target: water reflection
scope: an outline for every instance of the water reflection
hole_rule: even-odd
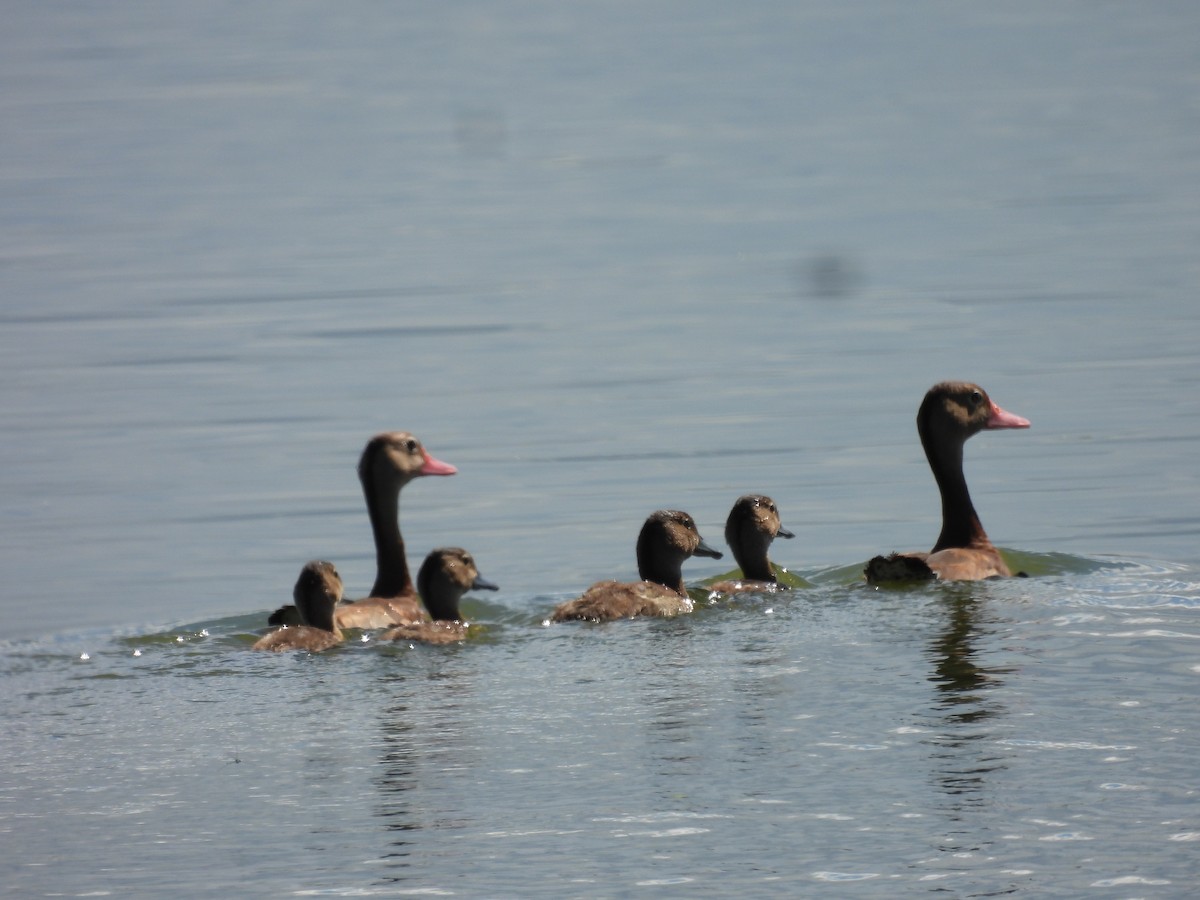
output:
[[[409,704],[398,702],[383,711],[379,774],[373,779],[379,795],[375,814],[382,820],[389,837],[390,849],[383,856],[391,864],[406,868],[411,844],[405,833],[423,828],[413,807],[410,791],[417,786],[417,771],[419,767],[419,754],[415,744]]]
[[[417,831],[463,826],[462,809],[453,796],[447,796],[444,774],[454,776],[479,764],[464,731],[465,709],[474,679],[436,650],[429,655],[430,670],[397,672],[385,678],[385,685],[392,698],[379,715],[380,736],[378,768],[373,780],[377,795],[374,815],[381,821],[389,844],[381,857],[389,867],[398,870],[380,879],[389,884],[426,874],[411,869]],[[435,802],[426,796],[431,793],[439,795]],[[411,652],[424,653],[424,647]]]
[[[1009,673],[1009,668],[982,666],[978,644],[988,633],[981,620],[981,603],[968,588],[946,595],[941,605],[946,617],[945,627],[930,643],[928,655],[933,665],[930,681],[937,687],[934,710],[941,715],[936,719],[937,735],[929,740],[936,786],[950,799],[946,807],[955,815],[986,803],[987,775],[1004,767],[1004,758],[996,753],[994,719],[1004,714],[1005,708],[997,698],[996,688],[1002,684],[1000,676]]]
[[[657,623],[649,642],[649,653],[643,658],[649,667],[642,681],[645,708],[650,712],[648,748],[654,759],[654,774],[668,778],[689,776],[698,760],[697,731],[706,708],[702,690],[694,681],[696,666],[686,620],[675,619]]]
[[[787,681],[777,676],[785,666],[786,654],[777,644],[766,642],[760,638],[753,638],[746,641],[737,648],[738,660],[735,689],[739,702],[736,707],[738,762],[748,772],[756,772],[773,755],[768,739],[778,731],[774,728],[782,687]]]

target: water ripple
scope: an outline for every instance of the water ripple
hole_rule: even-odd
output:
[[[1126,885],[1165,885],[1173,883],[1170,880],[1166,879],[1149,878],[1141,876],[1124,876],[1112,878],[1102,879],[1094,882],[1089,886],[1096,887],[1112,887]]]
[[[826,871],[813,872],[813,878],[820,881],[837,882],[843,882],[862,881],[881,877],[881,873],[849,873]]]
[[[1138,748],[1134,745],[1106,745],[1080,741],[1062,742],[1012,738],[996,741],[997,745],[1024,748],[1058,750],[1132,751]]]

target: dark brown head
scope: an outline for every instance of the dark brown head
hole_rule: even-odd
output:
[[[427,555],[418,573],[417,588],[426,608],[434,619],[449,621],[460,620],[459,605],[460,598],[470,590],[497,590],[498,586],[480,576],[473,557],[461,547],[436,548]]]
[[[343,597],[343,584],[338,572],[331,562],[315,560],[307,563],[303,568],[293,590],[293,598],[303,624],[329,631],[334,631],[334,608]]]
[[[782,527],[777,507],[770,497],[763,495],[744,495],[737,500],[732,508],[726,523],[725,539],[745,577],[754,580],[774,582],[775,578],[768,559],[769,546],[775,537],[792,538],[793,533]]]
[[[928,456],[932,459],[931,449],[935,446],[960,446],[968,439],[983,429],[1030,428],[1029,421],[1004,410],[994,403],[983,389],[976,384],[964,382],[944,382],[933,386],[927,393],[920,407],[917,418],[918,431]]]
[[[413,435],[403,431],[382,433],[373,437],[367,444],[361,456],[358,468],[359,477],[363,484],[380,486],[389,485],[398,488],[416,477],[428,475],[452,475],[456,473],[456,468],[431,456]]]
[[[648,517],[639,534],[636,551],[640,576],[643,580],[656,582],[677,591],[683,592],[681,568],[683,561],[694,555],[719,559],[723,555],[709,546],[703,541],[691,516],[684,512],[675,510],[659,510]]]

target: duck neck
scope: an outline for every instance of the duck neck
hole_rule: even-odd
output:
[[[682,576],[682,561],[644,558],[643,554],[639,554],[639,574],[642,580],[659,584],[686,597],[686,589]]]
[[[458,603],[459,598],[452,594],[440,597],[436,591],[430,592],[431,596],[422,598],[424,604],[432,619],[436,621],[462,621]]]
[[[304,624],[322,630],[331,632],[340,637],[341,633],[336,625],[335,616],[335,603],[331,602],[307,603],[301,611]]]
[[[972,503],[963,469],[963,454],[964,442],[957,441],[942,445],[940,450],[923,437],[927,458],[940,492],[942,507],[942,530],[931,553],[950,548],[959,548],[990,544],[989,540]]]
[[[389,598],[412,595],[414,591],[413,584],[407,565],[405,548],[398,521],[400,485],[393,490],[379,490],[374,485],[364,482],[364,493],[373,532],[377,562],[377,576],[370,596]]]
[[[776,578],[769,560],[766,546],[759,541],[751,539],[752,547],[740,546],[733,548],[733,554],[743,575],[746,579],[771,583],[776,583]]]

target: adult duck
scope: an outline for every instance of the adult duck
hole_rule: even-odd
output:
[[[979,385],[963,382],[945,382],[933,386],[927,393],[918,411],[917,426],[922,445],[941,495],[943,528],[931,552],[877,556],[868,562],[864,574],[870,583],[915,580],[975,580],[1012,575],[1009,568],[986,534],[971,500],[963,470],[963,451],[965,442],[979,431],[1030,427],[1029,420],[1002,410]]]
[[[742,579],[720,581],[709,586],[709,590],[715,593],[766,592],[778,590],[780,587],[768,555],[770,545],[776,537],[793,538],[794,534],[782,526],[781,519],[775,502],[769,496],[758,494],[748,494],[737,499],[728,516],[725,529],[725,539],[742,573]]]
[[[718,559],[723,556],[704,542],[692,517],[685,512],[674,510],[658,510],[647,518],[639,534],[636,549],[640,582],[624,583],[615,580],[600,582],[591,587],[579,598],[560,604],[551,615],[551,621],[585,620],[597,622],[614,619],[641,616],[671,616],[693,610],[693,602],[687,592],[682,576],[682,563],[693,555]]]
[[[358,466],[358,474],[363,490],[375,544],[377,573],[370,595],[364,599],[340,605],[335,614],[338,627],[363,629],[384,627],[422,619],[422,612],[410,574],[399,524],[399,495],[402,488],[416,477],[455,475],[456,467],[433,457],[412,434],[405,432],[385,432],[372,437],[363,450]],[[282,607],[269,617],[269,624],[287,624],[298,620],[293,607]]]
[[[335,567],[329,561],[314,561],[307,563],[302,569],[293,591],[295,606],[302,624],[283,626],[263,636],[253,645],[252,649],[273,651],[296,650],[318,652],[340,644],[343,636],[335,621],[334,611],[343,594],[343,583]]]
[[[421,599],[428,612],[427,620],[391,627],[379,635],[379,640],[410,641],[437,644],[455,643],[466,638],[469,625],[462,618],[459,607],[460,599],[470,590],[498,590],[498,586],[480,575],[474,559],[466,550],[456,547],[437,548],[428,554],[418,572],[417,587]]]

